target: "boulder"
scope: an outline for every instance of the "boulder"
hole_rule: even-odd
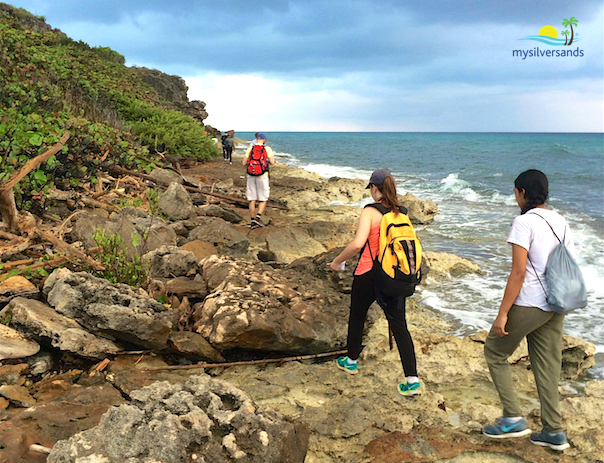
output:
[[[111,408],[102,418],[98,426],[56,444],[47,459],[48,463],[61,463],[91,461],[102,461],[106,463],[120,463],[128,461],[175,463],[198,460],[216,463],[237,461],[251,463],[303,463],[308,449],[309,432],[305,426],[290,421],[275,411],[258,410],[247,394],[223,381],[211,379],[207,375],[191,377],[185,384],[172,385],[167,382],[159,382],[131,393],[132,403]]]
[[[277,257],[278,261],[290,263],[301,257],[312,256],[325,252],[326,248],[318,241],[311,237],[305,230],[295,227],[288,227],[288,228],[269,232],[266,236],[266,243],[269,251],[274,252]]]
[[[12,298],[20,296],[23,297],[31,297],[39,294],[39,289],[23,276],[18,275],[16,276],[10,277],[0,283],[0,302],[9,302]]]
[[[41,347],[35,342],[22,335],[21,333],[3,324],[0,324],[0,360],[15,358],[24,358],[37,354]],[[0,312],[0,318],[10,316],[4,310]],[[1,315],[3,312],[6,315]]]
[[[142,260],[150,265],[150,275],[153,277],[168,278],[172,278],[186,275],[197,270],[197,258],[193,252],[181,249],[174,246],[163,246],[142,256]]]
[[[348,222],[338,222],[321,220],[313,222],[306,226],[309,236],[318,241],[328,249],[336,247],[345,246],[354,238],[356,223],[356,221]]]
[[[186,277],[178,277],[168,281],[165,286],[167,296],[168,295],[175,295],[181,298],[186,296],[190,299],[203,299],[208,295],[207,284],[203,281],[192,280]]]
[[[193,253],[198,260],[213,254],[217,254],[219,250],[214,244],[210,243],[200,240],[194,240],[186,243],[181,246],[180,249],[193,252]]]
[[[412,223],[417,224],[428,224],[433,222],[435,215],[439,213],[438,206],[434,201],[419,199],[411,193],[408,193],[403,196],[399,196],[400,204],[407,208],[409,217]]]
[[[229,223],[222,219],[213,217],[208,218],[206,222],[196,228],[191,230],[188,237],[189,241],[197,240],[212,244],[219,252],[234,254],[246,254],[249,246],[249,239]]]
[[[158,202],[159,210],[171,220],[184,220],[196,215],[195,207],[186,189],[181,184],[173,182],[169,186],[165,192],[161,194]]]
[[[177,173],[173,171],[160,168],[156,168],[151,171],[149,175],[151,178],[162,186],[167,185],[174,183],[183,184],[183,180],[182,176]]]
[[[26,388],[21,386],[11,385],[0,385],[0,396],[2,396],[9,400],[12,403],[19,407],[27,408],[32,407],[36,405],[36,400],[31,396]]]
[[[213,217],[218,217],[228,222],[235,223],[239,223],[244,220],[241,215],[234,210],[226,206],[222,205],[215,205],[211,204],[206,207],[200,208],[200,215],[204,216]]]
[[[86,328],[129,343],[151,349],[162,349],[166,344],[170,332],[173,326],[173,314],[168,308],[147,296],[142,295],[132,287],[124,284],[113,284],[103,279],[92,276],[84,272],[74,273],[64,269],[60,269],[49,276],[45,283],[43,290],[49,303],[57,312],[75,320]]]
[[[13,385],[22,385],[25,380],[26,379],[21,376],[28,371],[29,367],[28,364],[20,364],[8,365],[4,365],[0,364],[0,384]]]
[[[26,336],[36,339],[57,349],[75,354],[86,358],[101,359],[110,354],[114,354],[123,349],[122,347],[105,338],[96,336],[86,330],[74,320],[57,312],[51,307],[39,301],[22,298],[14,298],[0,313],[0,317],[10,316],[11,320],[10,325]]]
[[[219,362],[225,362],[224,357],[206,341],[204,337],[197,333],[188,331],[175,331],[170,334],[169,341],[169,345],[177,352],[182,354],[187,357],[197,360],[203,360],[216,363]]]
[[[128,207],[118,213],[114,213],[109,218],[101,215],[84,213],[79,215],[72,233],[76,239],[83,242],[87,248],[98,246],[95,236],[99,230],[104,230],[105,236],[114,235],[119,235],[127,252],[130,257],[154,250],[164,245],[175,245],[177,240],[176,232],[160,218],[149,214],[139,209]]]
[[[433,278],[440,279],[448,279],[461,277],[468,274],[475,274],[482,275],[483,271],[478,266],[467,259],[452,254],[441,252],[434,252],[428,251],[423,254],[426,268],[425,273]]]
[[[210,294],[204,301],[193,306],[193,329],[204,336],[216,349],[223,351],[227,349],[242,349],[299,353],[314,353],[327,351],[342,347],[345,343],[347,327],[342,321],[348,318],[349,300],[331,287],[329,283],[293,269],[276,270],[262,262],[231,258],[227,256],[210,256],[200,262],[203,277],[207,283]]]

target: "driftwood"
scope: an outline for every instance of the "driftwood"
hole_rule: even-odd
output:
[[[175,370],[206,368],[226,367],[244,365],[260,365],[272,363],[281,363],[286,362],[320,358],[344,354],[347,353],[347,349],[338,351],[323,353],[283,358],[242,361],[222,363],[200,363],[192,365],[179,365],[160,367],[152,367],[141,369],[143,371]]]
[[[247,208],[248,206],[248,201],[243,198],[217,193],[204,189],[192,187],[186,185],[182,185],[186,190],[195,193],[199,193],[211,196],[231,202]],[[160,181],[148,175],[129,170],[119,166],[112,166],[111,169],[118,174],[124,174],[138,177],[160,185],[169,185],[169,182]],[[270,199],[267,203],[267,207],[283,210],[290,210],[285,206],[274,204]]]
[[[36,229],[35,234],[44,240],[49,242],[60,249],[63,252],[69,254],[89,264],[93,269],[101,271],[105,270],[105,267],[88,255],[71,245],[65,242],[59,238],[55,236],[50,233],[44,232],[42,230]]]
[[[30,172],[46,161],[60,150],[68,140],[70,136],[69,132],[65,132],[58,142],[45,152],[29,160],[20,168],[11,175],[9,179],[0,185],[0,212],[5,226],[8,231],[12,233],[16,233],[20,231],[19,226],[19,217],[14,198],[13,187]]]

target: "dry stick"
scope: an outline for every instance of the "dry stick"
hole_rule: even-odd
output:
[[[212,192],[198,188],[183,185],[186,190],[191,192],[205,194],[229,201],[247,207],[249,202],[246,199]],[[111,169],[118,173],[136,176],[157,184],[168,185],[170,183],[154,179],[148,175],[129,170],[119,166],[112,166]],[[288,207],[275,204],[267,201],[267,207],[283,210],[289,210]]]
[[[180,365],[160,367],[152,367],[141,369],[141,371],[175,370],[188,369],[207,368],[226,367],[244,365],[258,365],[272,363],[278,363],[319,358],[343,354],[347,353],[347,350],[342,350],[331,352],[284,358],[259,360],[243,361],[224,363],[200,363],[193,365]]]
[[[47,241],[56,246],[63,251],[72,255],[88,263],[96,270],[102,271],[106,270],[105,267],[98,262],[93,259],[88,255],[69,244],[49,233],[44,232],[40,230],[35,230],[35,233],[41,238]]]

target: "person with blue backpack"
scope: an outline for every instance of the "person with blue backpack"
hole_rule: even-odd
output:
[[[355,237],[329,265],[330,270],[343,271],[345,261],[360,252],[361,256],[354,272],[348,328],[347,347],[348,355],[340,357],[335,361],[338,368],[351,374],[358,374],[358,359],[363,348],[362,344],[363,330],[369,307],[376,301],[384,311],[398,348],[406,380],[398,385],[398,392],[405,396],[421,394],[421,385],[418,378],[415,351],[411,335],[406,322],[406,297],[412,294],[419,280],[415,279],[419,269],[421,258],[421,246],[415,238],[415,233],[406,214],[406,209],[399,205],[394,178],[387,169],[378,169],[372,173],[367,187],[375,203],[366,206],[361,213]],[[417,248],[419,255],[412,257],[418,268],[412,262],[411,281],[400,284],[394,283],[396,293],[396,288],[403,291],[397,294],[387,291],[387,284],[378,282],[378,270],[382,270],[380,263],[385,257],[386,253],[380,253],[382,248],[381,244],[387,233],[384,219],[386,215],[395,225],[391,228],[403,228],[413,234],[405,237],[405,249]],[[409,264],[406,270],[409,274]]]
[[[562,337],[565,308],[552,305],[552,292],[561,285],[548,278],[558,264],[552,261],[553,251],[557,249],[568,250],[568,264],[580,271],[570,256],[574,251],[572,234],[563,216],[545,206],[548,195],[548,178],[540,171],[532,169],[519,174],[514,183],[514,194],[522,214],[514,219],[507,241],[512,246],[512,266],[498,314],[488,335],[484,348],[485,358],[503,407],[503,416],[494,424],[483,428],[483,434],[492,438],[521,437],[529,434],[532,443],[559,451],[569,448],[569,444],[561,423],[558,386],[561,367]],[[526,336],[532,370],[534,375],[541,407],[541,419],[543,426],[541,432],[531,432],[526,421],[522,416],[519,402],[514,389],[511,368],[507,359]],[[573,309],[586,304],[586,294],[584,302],[568,309]]]

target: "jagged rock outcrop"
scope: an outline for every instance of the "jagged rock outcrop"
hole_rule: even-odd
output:
[[[345,343],[347,326],[341,321],[347,319],[349,301],[325,282],[293,270],[276,270],[261,262],[217,256],[210,256],[200,262],[202,274],[208,285],[209,295],[203,302],[193,306],[193,329],[204,336],[218,350],[241,349],[303,353],[325,352],[340,347]]]
[[[476,274],[480,275],[483,273],[479,266],[464,258],[449,253],[428,251],[423,254],[426,268],[426,274],[433,278],[440,279],[448,279],[461,277],[468,274]]]
[[[403,196],[399,196],[400,204],[407,208],[409,217],[412,223],[417,224],[430,224],[434,219],[435,215],[439,213],[438,206],[434,201],[417,198],[413,193],[408,193]]]
[[[188,96],[188,88],[183,78],[179,76],[166,74],[158,70],[141,67],[135,67],[133,68],[144,82],[156,90],[162,98],[172,104],[174,108],[179,110],[186,114],[191,116],[202,124],[204,120],[209,116],[205,109],[206,104],[200,100],[189,101]]]
[[[318,241],[310,236],[306,230],[294,227],[287,227],[289,228],[267,232],[266,241],[268,250],[272,252],[276,255],[278,261],[282,262],[289,263],[301,257],[312,256],[325,252],[326,248]]]
[[[174,463],[197,460],[202,462],[225,463],[236,461],[243,463],[303,463],[308,448],[309,432],[304,425],[289,421],[277,412],[258,409],[245,392],[223,381],[204,376],[191,377],[185,384],[172,385],[167,382],[159,382],[131,393],[132,403],[111,408],[101,419],[99,425],[56,444],[48,457],[48,463],[73,463],[85,461],[102,461],[106,463],[121,463],[128,462],[149,463],[153,462]]]
[[[174,323],[174,316],[170,309],[147,296],[141,295],[133,287],[123,284],[113,284],[104,279],[97,278],[84,272],[73,273],[65,269],[59,269],[51,274],[46,281],[43,290],[49,304],[59,313],[77,322],[89,330],[132,344],[148,348],[162,350],[165,346]]]
[[[221,218],[215,217],[207,217],[200,225],[189,232],[188,237],[188,241],[200,241],[212,244],[217,251],[227,254],[246,254],[249,246],[249,239],[237,229]]]

